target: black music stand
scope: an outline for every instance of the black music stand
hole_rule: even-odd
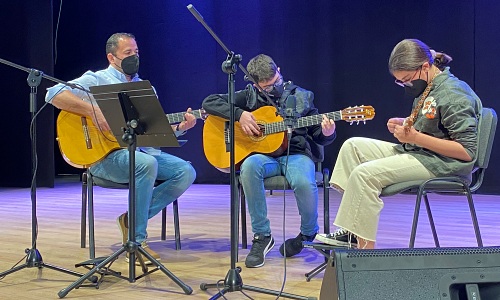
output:
[[[129,229],[127,242],[119,249],[110,256],[100,262],[86,274],[69,286],[58,293],[59,298],[65,297],[72,289],[80,287],[86,278],[103,269],[105,273],[132,282],[156,271],[160,270],[181,287],[186,294],[192,294],[192,288],[185,284],[153,257],[136,242],[135,237],[135,158],[136,146],[173,147],[179,147],[177,139],[149,81],[134,82],[90,87],[92,93],[108,123],[113,133],[121,146],[127,146],[130,155],[129,166],[129,196],[128,219]],[[124,252],[129,252],[129,277],[123,277],[120,273],[106,270],[106,265],[112,263]],[[135,278],[135,267],[136,255],[141,265],[143,274]],[[146,267],[140,253],[149,259],[155,267],[151,272]]]

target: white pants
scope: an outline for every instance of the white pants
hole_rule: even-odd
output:
[[[396,183],[413,180],[425,180],[436,176],[427,169],[416,159],[411,155],[393,150],[395,144],[379,140],[359,137],[346,140],[340,150],[330,181],[331,186],[343,193],[341,203],[334,222],[335,226],[343,228],[359,237],[368,241],[375,241],[377,232],[380,213],[384,204],[379,197],[382,189],[387,186]]]

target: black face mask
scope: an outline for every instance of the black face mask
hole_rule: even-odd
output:
[[[281,98],[282,95],[284,91],[284,81],[283,83],[277,86],[273,86],[273,90],[268,93],[271,97],[277,98]]]
[[[426,81],[422,79],[419,79],[411,81],[412,85],[413,86],[406,86],[404,87],[405,93],[405,97],[407,97],[412,100],[420,96],[428,85]]]
[[[139,65],[139,57],[136,55],[132,55],[123,59],[121,63],[121,67],[124,73],[128,75],[133,76],[138,73]]]

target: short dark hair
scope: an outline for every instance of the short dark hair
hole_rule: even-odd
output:
[[[109,37],[106,43],[106,54],[110,53],[114,55],[116,54],[116,51],[118,47],[118,43],[120,38],[125,38],[134,39],[135,41],[135,37],[133,34],[129,33],[125,33],[121,32],[123,33],[115,33]]]
[[[247,69],[250,75],[258,82],[271,80],[275,75],[278,70],[278,68],[272,58],[264,54],[260,54],[250,60],[247,66]]]

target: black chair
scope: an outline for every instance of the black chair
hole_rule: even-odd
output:
[[[491,108],[483,108],[479,119],[478,134],[477,157],[474,166],[472,181],[473,182],[469,183],[457,176],[438,177],[427,180],[418,180],[399,183],[388,186],[382,190],[381,197],[394,195],[401,193],[408,193],[417,194],[409,246],[409,248],[414,248],[415,241],[421,203],[423,197],[436,248],[440,247],[438,238],[428,199],[428,193],[446,194],[463,195],[467,196],[470,212],[478,246],[479,247],[483,246],[476,214],[473,201],[472,193],[479,189],[483,181],[486,169],[488,166],[497,125],[497,113]]]
[[[316,174],[316,180],[319,187],[323,187],[324,194],[323,196],[324,210],[323,208],[324,220],[324,232],[327,233],[330,231],[329,224],[328,219],[329,221],[329,193],[328,189],[329,169],[325,168],[321,171],[317,171]],[[248,243],[246,221],[246,201],[242,186],[238,183],[238,187],[240,198],[241,225],[242,243],[242,249],[248,249]],[[270,191],[270,194],[274,190],[283,190],[283,186],[287,190],[292,190],[288,182],[284,176],[273,176],[275,177],[266,178],[264,181],[264,185],[265,189]],[[317,168],[321,170],[321,162],[317,163]]]
[[[322,168],[322,164],[324,157],[324,147],[313,143],[312,143],[313,160],[316,164],[316,182],[318,186],[323,188],[323,197],[324,231],[325,233],[329,233],[330,229],[329,214],[329,168]],[[241,223],[242,245],[242,249],[247,249],[248,245],[246,219],[246,201],[242,186],[239,181],[239,175],[237,180],[240,202]],[[267,178],[264,181],[264,188],[269,191],[278,190],[283,190],[283,186],[287,190],[292,190],[285,176],[280,175]]]
[[[88,168],[82,175],[82,199],[81,222],[81,248],[86,248],[86,227],[87,211],[88,209],[89,246],[90,258],[95,259],[95,247],[94,224],[93,188],[95,186],[114,189],[128,189],[129,187],[128,183],[124,184],[111,181],[92,175]],[[177,198],[173,203],[175,239],[176,251],[181,249],[178,202]],[[166,208],[163,208],[162,213],[162,217],[161,240],[166,240]],[[155,186],[161,183],[156,181]]]

